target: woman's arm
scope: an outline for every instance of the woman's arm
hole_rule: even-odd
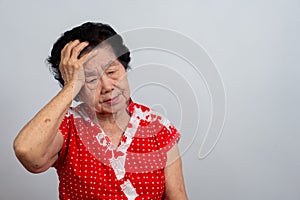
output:
[[[84,83],[83,63],[88,59],[88,54],[79,59],[77,58],[82,49],[89,44],[85,42],[81,43],[77,40],[68,43],[61,52],[61,60],[59,68],[65,83],[65,85],[61,91],[44,107],[24,126],[15,139],[14,144],[14,150],[16,155],[19,160],[28,171],[35,173],[39,173],[48,169],[58,158],[58,153],[62,147],[64,138],[58,130],[63,118],[71,104],[72,100],[78,93]]]
[[[71,88],[64,87],[56,97],[55,97],[30,120],[23,128],[19,133],[16,138],[14,142],[14,148],[16,156],[26,169],[31,172],[35,173],[39,173],[44,171],[48,169],[56,160],[63,143],[63,138],[62,134],[58,133],[58,129],[61,122],[65,113],[73,100],[69,96]]]
[[[184,180],[182,172],[182,164],[181,159],[179,153],[178,146],[174,145],[167,155],[168,156],[167,161],[167,165],[165,168],[165,178],[166,180],[165,185],[165,189],[164,200],[187,200],[187,195],[185,189]]]

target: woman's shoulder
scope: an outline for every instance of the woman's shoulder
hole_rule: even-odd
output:
[[[154,109],[153,110],[150,106],[140,103],[134,102],[133,103],[129,106],[134,108],[130,108],[134,110],[134,114],[139,117],[139,118],[144,120],[151,121],[160,120],[163,124],[168,125],[169,125],[170,122],[166,116],[165,116],[161,113]]]

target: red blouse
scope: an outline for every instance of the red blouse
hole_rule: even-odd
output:
[[[101,128],[95,122],[87,107],[83,104],[69,110],[69,114],[65,116],[61,124],[60,129],[64,137],[64,143],[59,155],[58,160],[52,165],[56,168],[59,178],[59,199],[65,200],[120,199],[137,199],[162,199],[165,184],[164,169],[167,159],[166,154],[178,140],[180,136],[176,129],[166,118],[144,106],[131,101],[128,107],[128,111],[130,114],[130,121],[126,129],[118,146],[114,146]]]

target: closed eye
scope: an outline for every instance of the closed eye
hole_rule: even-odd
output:
[[[107,74],[111,74],[115,73],[115,71],[108,71]]]
[[[94,83],[99,79],[95,78],[90,78],[92,79],[88,79],[87,78],[86,83]]]

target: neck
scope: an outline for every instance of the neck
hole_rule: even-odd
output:
[[[99,123],[102,128],[107,130],[108,131],[117,128],[123,131],[125,130],[128,124],[130,117],[130,116],[126,109],[125,109],[115,113],[97,114],[97,118]]]

